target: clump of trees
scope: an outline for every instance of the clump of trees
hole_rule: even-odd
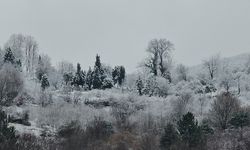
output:
[[[0,70],[0,100],[2,105],[8,105],[12,104],[13,99],[22,91],[23,87],[23,81],[22,74],[19,63],[17,63],[17,62],[13,54],[11,49],[9,48],[7,48],[5,52],[3,60],[4,60]]]
[[[119,85],[120,86],[124,83],[125,79],[125,68],[122,66],[116,66],[109,74],[108,68],[104,68],[107,66],[102,65],[101,60],[99,54],[98,56],[97,54],[95,63],[93,71],[91,67],[86,71],[85,71],[81,69],[81,66],[78,62],[76,71],[74,76],[72,72],[64,72],[63,75],[63,79],[66,85],[70,84],[71,85],[80,88],[80,87],[86,90],[99,89],[106,89],[111,88],[115,85]]]

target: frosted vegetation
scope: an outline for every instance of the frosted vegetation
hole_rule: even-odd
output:
[[[119,65],[110,66],[101,61],[101,56],[96,55],[95,62],[88,70],[82,70],[84,64],[73,64],[67,61],[61,61],[55,67],[51,63],[51,59],[48,55],[40,53],[37,41],[31,36],[14,34],[7,41],[0,50],[0,149],[7,150],[99,150],[202,150],[246,150],[250,148],[250,54],[245,54],[229,58],[223,58],[218,55],[210,56],[199,65],[192,67],[188,67],[183,64],[174,64],[172,56],[174,50],[174,44],[165,39],[154,39],[149,42],[146,51],[147,57],[138,64],[138,71],[126,75],[126,67]]]

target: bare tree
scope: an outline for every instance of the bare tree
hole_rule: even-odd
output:
[[[221,129],[225,129],[228,127],[229,121],[232,117],[234,113],[238,112],[240,108],[240,103],[238,99],[228,92],[226,92],[217,96],[213,103],[212,102],[210,113],[211,120],[215,126],[217,126],[221,128]]]
[[[215,55],[209,58],[209,59],[204,61],[204,67],[206,67],[208,69],[209,75],[211,79],[214,79],[214,77],[217,71],[218,71],[220,57],[219,55]]]
[[[233,81],[234,81],[233,77],[232,72],[230,72],[226,67],[220,74],[219,78],[219,82],[218,80],[220,86],[222,87],[227,91],[225,92],[229,92],[229,90],[233,85]]]
[[[75,72],[74,66],[73,63],[66,61],[62,61],[58,63],[58,70],[60,74],[68,73],[72,73]]]
[[[38,59],[38,44],[35,40],[34,37],[30,36],[26,36],[25,39],[25,64],[24,62],[25,66],[25,69],[27,73],[31,73],[33,74],[35,70]]]
[[[178,78],[178,80],[182,80],[187,81],[188,68],[183,65],[184,64],[180,64],[176,67],[176,71]]]

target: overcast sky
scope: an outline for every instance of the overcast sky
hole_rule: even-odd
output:
[[[95,56],[97,53],[101,55],[102,62],[114,65],[124,65],[130,73],[134,71],[145,55],[145,49],[149,40],[156,38],[165,38],[171,41],[175,44],[174,59],[177,63],[182,63],[190,66],[200,63],[203,59],[210,55],[220,52],[222,56],[231,56],[242,53],[250,52],[250,0],[0,0],[0,44],[3,45],[12,33],[21,33],[31,35],[38,41],[40,52],[47,53],[52,59],[54,64],[61,60],[68,60],[74,63],[80,62],[86,68],[94,63]]]

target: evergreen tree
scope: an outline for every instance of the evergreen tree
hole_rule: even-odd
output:
[[[85,78],[86,82],[86,86],[87,85],[89,90],[93,89],[92,88],[93,74],[91,67],[89,67],[89,69],[86,75],[86,80]]]
[[[112,74],[114,84],[117,84],[121,86],[125,79],[125,68],[122,66],[117,66],[113,69]]]
[[[14,64],[15,62],[15,57],[11,49],[9,48],[7,48],[4,56],[4,61],[5,63],[9,63]]]
[[[82,86],[83,87],[85,83],[85,78],[86,74],[81,68],[80,64],[78,62],[77,67],[77,71],[74,77],[73,82],[72,84],[76,86]]]
[[[168,150],[169,150],[177,143],[179,139],[178,137],[178,133],[172,124],[169,123],[164,130],[164,133],[160,140],[160,143],[161,149]]]
[[[144,94],[142,93],[144,86],[143,82],[140,76],[139,77],[136,81],[136,85],[139,95],[140,95]]]
[[[68,83],[72,82],[73,78],[73,74],[71,72],[69,73],[64,73],[63,75],[63,79],[66,85],[68,85]]]
[[[94,66],[93,77],[93,89],[101,89],[103,85],[103,82],[105,78],[104,72],[101,65],[100,57],[98,54],[96,57],[95,68]]]
[[[112,79],[108,78],[106,78],[103,80],[102,89],[106,89],[114,87],[113,86]]]
[[[36,69],[36,73],[35,73],[38,80],[41,81],[43,76],[45,73],[43,68],[43,64],[41,56],[39,56],[38,61],[38,65]]]
[[[192,113],[188,112],[187,114],[182,117],[182,119],[177,122],[179,132],[181,136],[182,140],[185,144],[187,146],[190,148],[190,147],[194,147],[198,146],[201,142],[202,133],[201,129],[198,125],[197,119],[196,121]]]
[[[119,72],[119,66],[115,66],[115,67],[112,71],[112,77],[114,84],[117,84],[118,80]]]
[[[97,53],[96,57],[95,66],[96,67],[99,69],[101,69],[101,64],[100,57]]]
[[[41,82],[41,86],[42,90],[45,90],[48,86],[49,88],[50,84],[46,75],[45,73],[42,77]]]
[[[120,72],[118,80],[118,84],[121,85],[122,85],[125,79],[126,71],[125,72],[125,67],[124,66],[120,66]]]

